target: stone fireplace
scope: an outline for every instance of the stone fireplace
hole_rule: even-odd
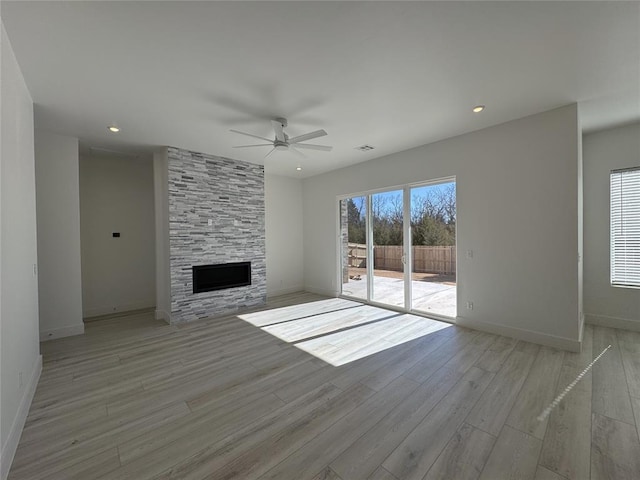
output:
[[[164,302],[160,298],[163,294],[159,291],[159,310],[170,309],[170,315],[160,315],[172,323],[176,323],[224,315],[246,308],[261,305],[266,302],[265,215],[264,198],[264,166],[176,148],[168,147],[166,152],[167,180],[166,204],[168,213],[168,259],[165,269],[159,264],[158,275],[169,275]],[[202,276],[204,288],[193,284]],[[161,175],[156,174],[156,183]]]

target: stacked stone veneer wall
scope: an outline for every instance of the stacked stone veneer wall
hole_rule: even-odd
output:
[[[171,322],[176,323],[223,315],[245,308],[264,304],[266,299],[265,211],[264,202],[264,166],[168,147],[169,234],[171,289]],[[251,285],[247,286],[194,294],[192,279],[192,266],[236,262],[251,261]],[[207,225],[210,218],[213,225]]]

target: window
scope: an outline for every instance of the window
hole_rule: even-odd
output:
[[[640,287],[640,166],[630,169],[611,171],[610,182],[611,242],[611,285]]]

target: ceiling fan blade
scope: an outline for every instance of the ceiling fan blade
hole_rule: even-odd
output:
[[[276,149],[275,147],[267,153],[264,158],[266,158],[273,153]]]
[[[234,146],[231,148],[243,148],[256,147],[269,146],[273,146],[272,142],[267,144],[262,144],[248,145]]]
[[[305,134],[289,139],[289,144],[293,144],[308,140],[328,135],[326,131],[321,129],[310,133]]]
[[[313,144],[309,144],[297,143],[294,147],[301,148],[323,151],[329,152],[334,148],[331,146],[317,145]]]
[[[271,120],[272,125],[275,132],[276,139],[279,141],[284,142],[285,140],[285,135],[283,129],[283,125],[280,121],[276,120]]]
[[[259,136],[244,132],[232,129],[230,131],[234,133],[240,134],[251,137],[260,139],[268,142],[272,142],[272,140],[264,137]]]
[[[308,157],[305,155],[292,145],[290,145],[289,150],[290,151],[296,154],[301,157],[306,158]]]

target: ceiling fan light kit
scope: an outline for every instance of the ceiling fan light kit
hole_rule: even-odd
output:
[[[286,118],[279,117],[270,121],[276,137],[273,140],[242,131],[231,129],[231,132],[266,141],[267,143],[234,146],[233,148],[244,148],[270,146],[273,148],[265,155],[265,158],[272,154],[275,150],[282,151],[290,151],[304,157],[305,155],[297,149],[300,148],[328,152],[334,148],[330,146],[302,143],[303,142],[328,135],[326,131],[322,129],[318,130],[291,138],[283,130],[288,126],[288,122]]]

